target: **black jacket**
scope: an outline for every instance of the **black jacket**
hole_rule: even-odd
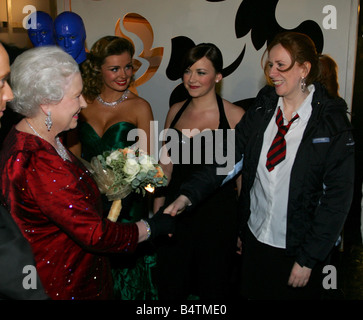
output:
[[[30,266],[35,267],[35,263],[31,249],[29,244],[22,234],[8,211],[4,207],[0,205],[0,299],[25,300],[48,300],[49,298],[46,294],[38,276],[36,274],[35,286],[34,288],[27,288],[23,286],[23,282],[29,284],[26,278],[31,276],[31,272],[23,267]]]
[[[321,84],[315,83],[315,90],[312,103],[312,112],[296,155],[291,174],[290,182],[287,217],[286,252],[290,255],[295,256],[298,263],[302,266],[313,267],[317,261],[323,261],[331,250],[339,236],[350,208],[353,193],[354,171],[354,144],[351,125],[347,117],[347,107],[345,101],[340,98],[331,99]],[[260,90],[253,106],[249,108],[236,128],[236,137],[235,146],[236,164],[243,156],[242,183],[242,190],[240,198],[241,214],[241,228],[242,234],[250,215],[250,191],[255,179],[258,163],[262,147],[264,133],[276,109],[278,98],[273,87],[267,86]],[[187,196],[193,204],[198,202],[221,184],[225,176],[215,174],[215,167],[209,166],[182,186],[181,193]]]

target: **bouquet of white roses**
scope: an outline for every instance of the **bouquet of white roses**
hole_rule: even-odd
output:
[[[92,158],[90,163],[83,161],[95,180],[101,193],[105,194],[109,200],[113,202],[108,218],[112,221],[116,221],[121,211],[121,200],[132,192],[140,193],[145,197],[146,191],[153,192],[155,188],[167,185],[167,179],[162,169],[151,156],[139,149],[127,148],[105,152],[101,155]]]

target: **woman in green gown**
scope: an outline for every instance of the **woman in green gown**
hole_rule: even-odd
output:
[[[93,157],[104,152],[133,145],[136,140],[128,141],[128,134],[135,129],[138,137],[138,147],[150,154],[151,142],[151,122],[153,118],[152,110],[148,102],[132,92],[129,88],[133,78],[133,60],[134,48],[131,42],[123,38],[112,36],[107,36],[98,40],[93,46],[86,60],[82,65],[82,75],[84,83],[83,94],[88,104],[87,108],[83,109],[81,115],[77,131],[72,132],[67,138],[67,143],[74,154],[88,161]],[[152,271],[155,264],[155,257],[150,243],[140,247],[135,254],[117,255],[111,257],[113,266],[114,286],[115,299],[132,300],[157,299],[157,292],[152,280]],[[125,222],[133,222],[149,216],[148,200],[136,194],[131,194],[122,201],[122,210],[118,221]],[[104,197],[104,213],[106,216],[112,203]]]

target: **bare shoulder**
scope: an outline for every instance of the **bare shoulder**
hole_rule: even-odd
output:
[[[130,101],[132,101],[132,103],[134,106],[138,106],[138,108],[142,108],[146,110],[149,109],[151,110],[151,107],[149,102],[143,98],[133,93],[131,93],[128,99]]]
[[[176,103],[171,106],[167,114],[165,124],[165,128],[169,128],[172,121],[175,117],[176,115],[179,111],[185,102],[186,101],[181,101]]]
[[[224,107],[226,115],[226,116],[231,127],[232,128],[234,128],[236,125],[241,119],[245,112],[245,110],[241,107],[234,104],[224,99],[223,98]]]
[[[149,102],[143,98],[133,93],[132,92],[129,96],[128,100],[129,102],[127,110],[129,115],[132,115],[137,123],[141,121],[149,121],[153,120],[153,113],[152,108]]]
[[[169,112],[170,114],[174,114],[175,115],[181,108],[185,102],[186,101],[180,101],[182,102],[178,102],[174,104],[170,107]]]

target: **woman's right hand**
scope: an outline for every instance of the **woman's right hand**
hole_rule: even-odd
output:
[[[191,201],[186,196],[182,195],[181,194],[178,198],[167,207],[164,209],[164,213],[166,214],[170,214],[171,216],[175,216],[179,214],[184,211],[187,206],[191,205]]]

